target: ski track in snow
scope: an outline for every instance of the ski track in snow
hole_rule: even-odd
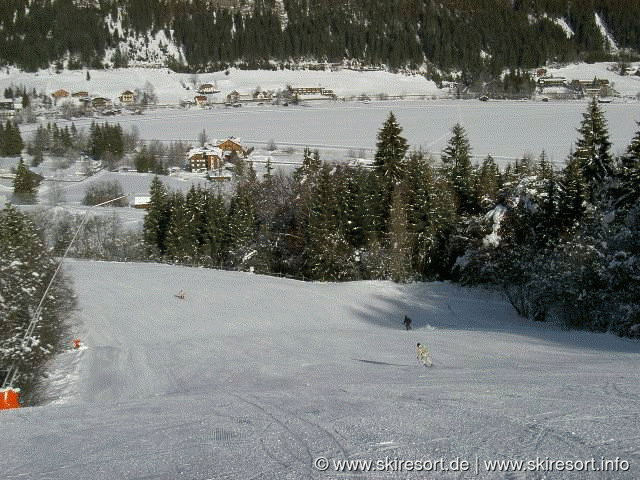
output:
[[[80,305],[72,326],[87,349],[61,354],[52,365],[47,400],[44,406],[0,412],[4,441],[0,444],[3,478],[72,479],[152,478],[167,479],[368,479],[372,478],[515,479],[635,479],[639,477],[640,343],[603,334],[569,331],[520,319],[499,293],[442,283],[398,285],[388,282],[308,283],[241,273],[163,265],[68,261],[66,269],[73,279]],[[320,472],[313,464],[320,456],[329,460],[468,460],[473,467],[469,472]],[[537,458],[568,461],[621,457],[631,465],[627,472],[489,472],[482,468],[484,460],[533,460]],[[415,360],[415,342],[426,343],[434,359],[434,368],[424,369]],[[405,313],[413,319],[413,329],[405,332],[402,323]],[[173,296],[181,288],[188,293],[185,301]]]

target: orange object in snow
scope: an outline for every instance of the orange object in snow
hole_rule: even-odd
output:
[[[19,394],[20,390],[18,389],[6,388],[8,389],[0,389],[0,409],[7,409],[20,408],[19,398]]]
[[[78,338],[77,338],[73,340],[73,347],[76,349],[80,348],[81,344],[81,340]]]

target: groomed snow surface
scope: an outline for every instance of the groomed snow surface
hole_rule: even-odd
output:
[[[72,277],[79,304],[72,338],[80,337],[87,349],[63,353],[52,366],[46,406],[1,412],[0,469],[5,479],[323,479],[327,478],[388,479],[567,479],[640,478],[640,343],[607,335],[563,330],[519,318],[506,300],[494,293],[442,283],[398,285],[389,282],[307,283],[250,274],[152,264],[127,264],[69,261],[65,270]],[[369,460],[386,471],[337,472],[333,465],[343,460]],[[510,468],[491,473],[484,463],[497,460],[523,460],[527,471]],[[434,362],[432,369],[419,366],[414,355],[417,341],[429,346]],[[423,471],[396,470],[407,461],[424,461]],[[595,472],[604,462],[627,471]],[[402,323],[405,314],[413,319],[413,329],[405,332]],[[457,461],[461,471],[443,471]],[[181,288],[187,292],[185,301],[175,297]],[[585,471],[566,471],[569,462]]]

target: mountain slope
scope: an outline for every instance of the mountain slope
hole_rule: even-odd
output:
[[[344,62],[393,68],[424,67],[432,75],[439,71],[461,71],[469,75],[485,72],[496,74],[507,68],[531,68],[549,61],[567,61],[582,57],[603,58],[611,41],[601,34],[603,27],[620,48],[637,48],[640,38],[640,7],[633,2],[622,3],[618,0],[587,1],[549,0],[543,2],[492,0],[434,2],[430,0],[375,1],[277,0],[234,1],[176,0],[107,0],[91,2],[64,0],[25,3],[19,0],[5,0],[0,7],[0,61],[32,70],[58,62],[73,67],[101,68],[102,64],[124,66],[129,62],[153,64],[164,63],[176,69],[198,70],[235,65],[266,68],[291,62]]]

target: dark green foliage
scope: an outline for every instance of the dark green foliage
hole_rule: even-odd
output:
[[[444,265],[448,263],[443,258],[442,251],[443,245],[453,226],[456,215],[456,208],[454,197],[447,183],[443,178],[439,178],[437,172],[425,158],[422,152],[413,152],[409,155],[403,184],[406,195],[406,203],[408,227],[412,252],[412,266],[416,273],[423,276],[432,276],[443,270]]]
[[[107,160],[108,163],[112,163],[123,156],[124,152],[124,147],[123,132],[120,125],[111,125],[105,122],[102,126],[92,121],[90,128],[88,148],[93,159],[100,159]]]
[[[630,206],[637,202],[640,197],[640,130],[638,130],[634,136],[626,151],[621,157],[617,175],[620,187],[614,200],[616,206],[621,207]],[[637,125],[640,126],[640,121]]]
[[[587,208],[589,195],[588,190],[588,186],[583,174],[578,159],[570,158],[564,170],[560,184],[559,219],[563,228],[572,229],[580,223]]]
[[[484,160],[478,172],[475,188],[475,199],[478,206],[483,210],[490,208],[496,203],[502,182],[501,175],[498,167],[493,158],[489,155]]]
[[[52,0],[32,2],[27,6],[24,2],[13,0],[3,0],[0,4],[0,23],[2,34],[0,38],[0,60],[4,63],[14,64],[28,71],[35,71],[39,68],[46,68],[52,63],[68,54],[77,58],[79,63],[86,65],[91,64],[97,56],[102,56],[108,43],[109,33],[104,21],[104,12],[91,4],[95,2],[75,2],[71,0]]]
[[[456,123],[452,128],[452,136],[442,153],[441,157],[446,175],[448,179],[452,189],[456,193],[460,214],[473,213],[476,205],[474,194],[474,186],[473,171],[471,163],[471,147],[465,129],[460,123]]]
[[[167,173],[166,167],[159,157],[159,156],[154,150],[144,146],[141,151],[137,153],[134,159],[134,165],[137,171],[143,173],[152,172],[158,175]]]
[[[42,162],[44,153],[48,153],[55,156],[64,156],[72,152],[78,152],[84,147],[74,123],[70,127],[59,128],[56,123],[50,123],[45,126],[40,124],[27,148],[28,153],[34,156],[32,163],[35,167]]]
[[[638,306],[640,287],[640,251],[638,239],[640,220],[640,205],[637,194],[637,134],[617,164],[609,163],[606,126],[598,123],[595,128],[590,119],[597,116],[591,103],[581,130],[584,136],[580,154],[571,154],[563,172],[554,172],[543,153],[537,166],[529,159],[524,159],[510,169],[500,198],[508,208],[500,223],[499,242],[468,249],[465,256],[468,260],[461,268],[461,279],[470,283],[487,282],[501,285],[512,304],[521,315],[541,322],[551,318],[561,321],[567,327],[612,332],[622,336],[640,337],[640,310]],[[587,160],[599,158],[604,160],[599,162]]]
[[[578,131],[582,136],[576,141],[576,147],[573,157],[578,164],[589,189],[589,200],[596,200],[604,180],[612,175],[614,167],[614,160],[610,151],[611,145],[604,115],[595,96],[583,116],[583,120]]]
[[[555,61],[607,59],[606,46],[594,20],[594,13],[599,12],[621,48],[638,48],[640,33],[637,23],[639,8],[635,3],[618,0],[566,0],[542,2],[490,0],[471,2],[452,1],[432,2],[427,0],[377,1],[352,0],[347,2],[319,0],[257,0],[244,7],[238,2],[213,2],[202,0],[111,0],[107,2],[78,2],[71,0],[51,0],[30,3],[28,9],[21,0],[4,0],[0,8],[0,62],[17,65],[31,71],[54,64],[63,67],[63,59],[69,58],[68,68],[99,68],[107,48],[116,49],[112,60],[115,67],[126,67],[128,60],[121,48],[119,32],[110,33],[105,20],[109,16],[123,18],[123,35],[128,36],[155,34],[162,30],[173,33],[172,39],[184,52],[185,58],[168,60],[170,68],[195,71],[237,65],[243,68],[277,69],[273,62],[285,63],[311,59],[321,62],[352,61],[357,64],[385,66],[391,70],[428,64],[442,71],[461,71],[461,82],[468,87],[487,75],[495,80],[505,69],[511,69],[498,93],[521,95],[531,92],[531,81],[521,74],[522,70]],[[563,17],[576,34],[571,38],[553,21]]]
[[[406,139],[401,136],[402,129],[399,125],[394,115],[391,111],[387,119],[378,133],[377,137],[378,141],[376,145],[377,149],[374,160],[375,170],[378,176],[378,180],[380,187],[379,211],[383,220],[388,221],[393,200],[393,193],[398,182],[404,177],[405,157],[408,147]]]
[[[353,278],[355,270],[354,247],[348,242],[346,234],[348,227],[347,213],[344,202],[345,197],[339,194],[346,188],[346,179],[342,171],[338,172],[325,162],[320,168],[314,190],[310,202],[310,209],[307,230],[307,245],[305,256],[310,267],[307,273],[310,277],[318,278],[322,280],[342,280]]]
[[[150,185],[150,203],[148,211],[144,219],[143,230],[143,236],[148,255],[151,257],[161,256],[165,254],[166,250],[166,236],[169,217],[168,206],[168,191],[158,176],[154,176]]]
[[[32,172],[26,166],[21,158],[20,158],[13,183],[15,197],[23,202],[32,203],[36,201],[37,187],[40,179]]]
[[[16,123],[8,120],[4,126],[0,122],[0,156],[13,156],[20,155],[24,147],[24,145],[19,128]]]

